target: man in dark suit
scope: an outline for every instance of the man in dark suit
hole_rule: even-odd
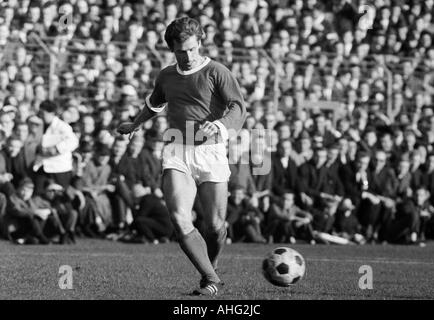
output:
[[[150,178],[149,184],[155,196],[162,199],[161,183],[162,175],[161,166],[161,162],[162,150],[164,145],[163,136],[153,129],[148,129],[145,134],[145,143],[144,147],[139,156],[142,162],[149,172]]]
[[[288,139],[279,141],[277,146],[277,150],[276,154],[272,158],[272,173],[273,171],[272,188],[273,194],[279,197],[283,196],[285,190],[289,189],[296,192],[299,190],[298,181],[298,169],[296,164],[290,156],[292,149],[292,142]]]
[[[418,242],[425,242],[425,234],[427,223],[434,214],[434,209],[430,204],[428,200],[429,198],[429,192],[424,188],[422,187],[415,190],[413,197],[408,197],[397,206],[397,211],[395,217],[388,226],[386,235],[389,242],[396,243],[414,244]]]
[[[365,219],[364,220],[367,226],[367,234],[368,240],[375,241],[380,240],[384,240],[384,233],[395,209],[395,200],[398,183],[394,170],[387,165],[387,156],[385,152],[381,151],[376,151],[373,163],[374,163],[374,167],[371,171],[372,179],[370,182],[370,191],[367,197],[377,210],[369,210],[369,207],[362,213]]]
[[[150,178],[150,174],[146,166],[141,160],[139,156],[144,144],[143,137],[136,135],[130,142],[127,148],[129,150],[125,151],[125,145],[128,143],[119,138],[115,142],[113,148],[113,154],[110,162],[112,170],[112,181],[116,188],[113,199],[114,215],[115,221],[119,228],[119,229],[123,229],[126,224],[127,209],[133,210],[136,204],[132,192],[134,187],[143,189],[144,193],[151,193],[151,188],[149,184]]]
[[[334,208],[328,205],[335,200],[334,195],[327,194],[325,191],[329,191],[326,185],[329,179],[334,180],[333,173],[326,165],[327,163],[327,149],[323,148],[316,149],[312,160],[299,167],[299,176],[298,180],[300,185],[301,209],[311,211],[314,215],[313,225],[315,230],[318,230],[326,232],[331,230],[333,223]]]

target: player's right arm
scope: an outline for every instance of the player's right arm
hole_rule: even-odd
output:
[[[137,130],[138,127],[143,123],[151,119],[158,113],[164,110],[167,102],[164,95],[161,84],[161,72],[155,83],[155,87],[153,91],[150,95],[146,97],[144,107],[134,120],[133,122],[125,122],[119,125],[117,131],[121,134],[129,134]]]

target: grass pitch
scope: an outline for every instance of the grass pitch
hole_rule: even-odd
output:
[[[188,295],[198,284],[199,276],[182,252],[177,244],[147,245],[136,245],[85,239],[72,246],[51,245],[47,246],[20,246],[0,241],[0,299],[188,299],[198,299]],[[359,246],[291,245],[290,247],[300,252],[306,260],[307,270],[304,279],[291,288],[277,288],[265,281],[261,272],[262,260],[267,253],[280,245],[233,244],[226,247],[220,261],[219,273],[226,284],[223,293],[217,299],[253,299],[258,300],[275,299],[279,300],[298,299],[434,299],[434,243],[428,243],[425,248],[413,246]],[[59,268],[63,265],[70,265],[73,271],[73,290],[63,290],[59,288]],[[359,268],[364,265],[372,266],[373,273],[373,290],[360,290],[359,279],[364,275],[359,273]]]

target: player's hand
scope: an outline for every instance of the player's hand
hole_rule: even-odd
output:
[[[219,131],[219,129],[217,125],[211,122],[207,121],[199,127],[199,130],[203,132],[205,136],[210,137],[211,137],[218,133]]]
[[[129,134],[130,134],[138,129],[136,127],[133,122],[125,122],[121,124],[120,124],[118,128],[117,127],[117,132],[124,135]]]

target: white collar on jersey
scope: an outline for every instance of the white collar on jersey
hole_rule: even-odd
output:
[[[184,75],[190,75],[200,70],[206,66],[211,60],[209,57],[205,57],[204,62],[198,66],[190,70],[188,70],[184,71],[180,69],[178,64],[176,64],[176,69],[179,74]]]

